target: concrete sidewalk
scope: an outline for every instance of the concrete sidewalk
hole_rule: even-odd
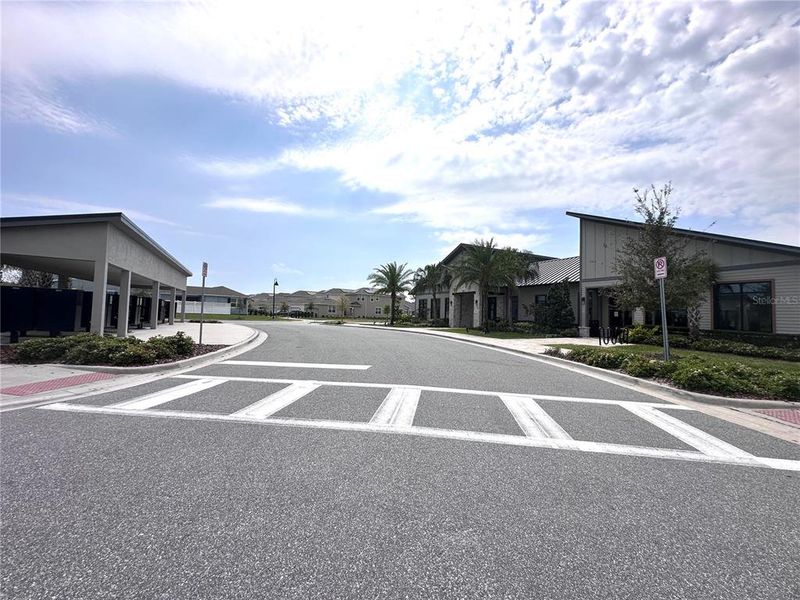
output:
[[[66,367],[50,364],[33,365],[1,364],[0,369],[0,410],[11,408],[29,403],[43,397],[79,395],[136,384],[159,376],[137,373],[115,373],[99,372],[95,369],[75,367]],[[249,327],[231,323],[205,323],[203,329],[203,343],[209,345],[232,346],[240,345],[252,338],[254,331]],[[177,323],[173,325],[161,325],[156,330],[148,329],[131,331],[131,336],[144,340],[156,336],[170,336],[182,331],[196,342],[199,340],[199,323]]]
[[[464,341],[468,341],[531,354],[543,354],[548,347],[557,344],[572,344],[599,347],[598,340],[594,338],[560,337],[550,338],[535,338],[503,339],[493,338],[481,335],[474,335],[463,333],[456,333],[433,328],[391,328],[384,326],[376,326],[364,324],[345,323],[341,326],[374,328],[384,330],[406,331],[449,338]]]
[[[214,345],[223,345],[230,346],[247,340],[252,334],[252,329],[246,326],[227,322],[220,322],[216,323],[203,323],[203,344]],[[187,322],[170,325],[160,325],[155,329],[132,330],[128,335],[144,340],[157,336],[172,336],[181,331],[192,338],[194,342],[199,342],[200,324]]]

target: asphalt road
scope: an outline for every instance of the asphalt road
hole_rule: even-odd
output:
[[[419,598],[797,599],[800,595],[800,533],[796,514],[800,488],[800,447],[696,412],[663,407],[665,401],[535,360],[442,339],[399,332],[277,322],[258,325],[271,335],[265,344],[233,360],[254,363],[302,363],[306,365],[218,364],[135,388],[73,400],[60,409],[27,409],[3,414],[0,421],[2,517],[2,595],[11,598]],[[521,395],[531,396],[542,413],[511,414]],[[538,426],[558,426],[541,435],[522,430],[530,415]],[[308,363],[369,368],[309,368]],[[750,456],[781,461],[752,466]]]

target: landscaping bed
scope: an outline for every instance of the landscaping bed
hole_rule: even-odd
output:
[[[144,341],[133,337],[122,338],[101,336],[94,334],[80,334],[72,336],[35,339],[27,340],[12,346],[3,346],[0,355],[0,360],[4,363],[20,363],[24,364],[53,363],[80,365],[138,366],[168,363],[209,353],[226,346],[219,345],[197,344],[182,332],[168,337],[157,336]]]
[[[651,345],[630,345],[607,348],[600,348],[565,344],[552,347],[545,353],[589,365],[619,371],[633,376],[661,381],[686,390],[732,397],[746,397],[800,401],[800,364],[792,361],[741,356],[723,353],[676,349],[671,350],[671,361],[664,362],[661,346]]]

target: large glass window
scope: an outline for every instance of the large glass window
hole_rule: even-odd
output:
[[[716,329],[749,331],[773,333],[772,314],[772,282],[754,282],[752,283],[729,283],[714,285],[714,324]]]

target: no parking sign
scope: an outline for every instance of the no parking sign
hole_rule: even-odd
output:
[[[655,275],[655,279],[665,279],[667,276],[667,261],[666,257],[659,257],[654,260]]]

